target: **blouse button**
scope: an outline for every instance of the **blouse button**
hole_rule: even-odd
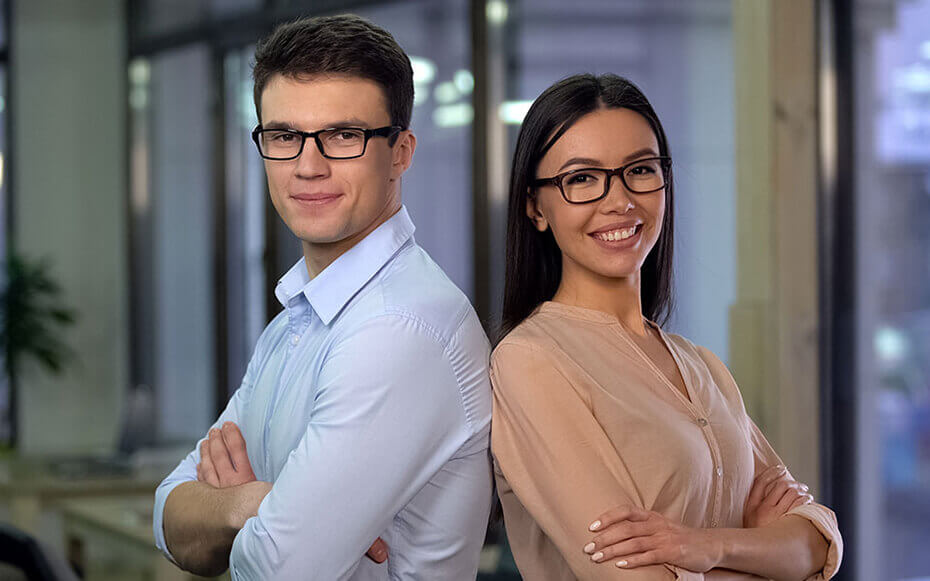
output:
[[[717,527],[718,523],[715,519],[711,524],[713,528],[714,527]]]
[[[697,421],[698,424],[702,427],[704,427],[708,425],[708,421],[704,418],[699,418]]]
[[[723,475],[723,471],[722,467],[718,467],[717,466],[716,471],[717,476],[721,476]]]

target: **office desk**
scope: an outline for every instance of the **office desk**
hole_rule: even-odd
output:
[[[148,494],[113,497],[83,498],[64,500],[57,503],[63,517],[65,540],[72,560],[83,570],[85,581],[184,581],[203,578],[190,575],[177,568],[161,555],[154,545],[152,537],[152,519],[153,497]],[[216,579],[229,579],[228,574]]]

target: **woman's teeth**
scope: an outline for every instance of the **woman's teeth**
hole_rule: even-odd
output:
[[[594,234],[595,237],[603,241],[613,241],[624,240],[634,235],[637,230],[637,225],[631,228],[598,233]]]

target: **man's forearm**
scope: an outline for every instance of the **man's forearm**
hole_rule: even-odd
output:
[[[723,559],[719,567],[747,572],[778,581],[803,580],[814,574],[822,568],[827,556],[828,544],[825,538],[808,520],[798,516],[788,515],[768,525],[756,528],[722,529],[717,531],[723,544]]]
[[[163,527],[167,546],[173,557],[182,568],[198,575],[215,576],[223,573],[228,567],[230,551],[235,537],[247,518],[254,515],[263,495],[256,497],[253,485],[264,485],[271,489],[269,484],[256,481],[243,485],[226,488],[215,488],[201,482],[186,482],[179,485],[171,492],[165,503]]]

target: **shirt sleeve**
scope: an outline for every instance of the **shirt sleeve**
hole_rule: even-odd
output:
[[[470,437],[459,385],[446,352],[437,335],[419,321],[403,315],[385,315],[367,321],[332,348],[320,371],[313,410],[304,435],[292,452],[272,488],[259,507],[257,516],[249,519],[235,538],[230,557],[230,570],[233,580],[296,579],[338,580],[350,576],[374,540],[391,524],[394,517]]]
[[[843,552],[843,541],[834,512],[826,506],[816,503],[811,503],[793,509],[787,513],[805,518],[823,535],[829,545],[825,562],[821,571],[808,578],[808,581],[819,581],[832,578],[840,568]],[[732,396],[737,399],[743,414],[754,457],[754,477],[771,466],[784,463],[774,450],[761,431],[746,411],[737,385],[729,371],[719,358],[706,348],[700,347],[699,352],[702,358],[711,368],[715,375],[722,374],[731,389],[736,391]]]
[[[206,435],[197,442],[194,448],[160,484],[156,490],[153,512],[153,532],[157,548],[174,564],[179,565],[168,549],[163,529],[164,510],[167,499],[171,492],[181,483],[198,480],[196,468],[200,461],[199,448],[202,441],[206,439]],[[254,368],[257,355],[253,355],[240,386],[231,398],[223,412],[208,430],[221,427],[225,422],[230,421],[241,426],[240,418],[251,395],[254,377]]]
[[[498,346],[492,357],[491,375],[493,390],[492,450],[503,486],[499,486],[508,536],[517,565],[525,575],[539,569],[540,547],[552,542],[576,578],[583,580],[702,580],[704,575],[669,565],[644,567],[630,570],[618,569],[613,560],[595,564],[582,549],[596,535],[587,529],[599,514],[622,503],[645,507],[633,481],[589,405],[586,398],[546,352],[533,345],[511,341]],[[547,538],[540,540],[538,531],[528,530],[523,508]]]

